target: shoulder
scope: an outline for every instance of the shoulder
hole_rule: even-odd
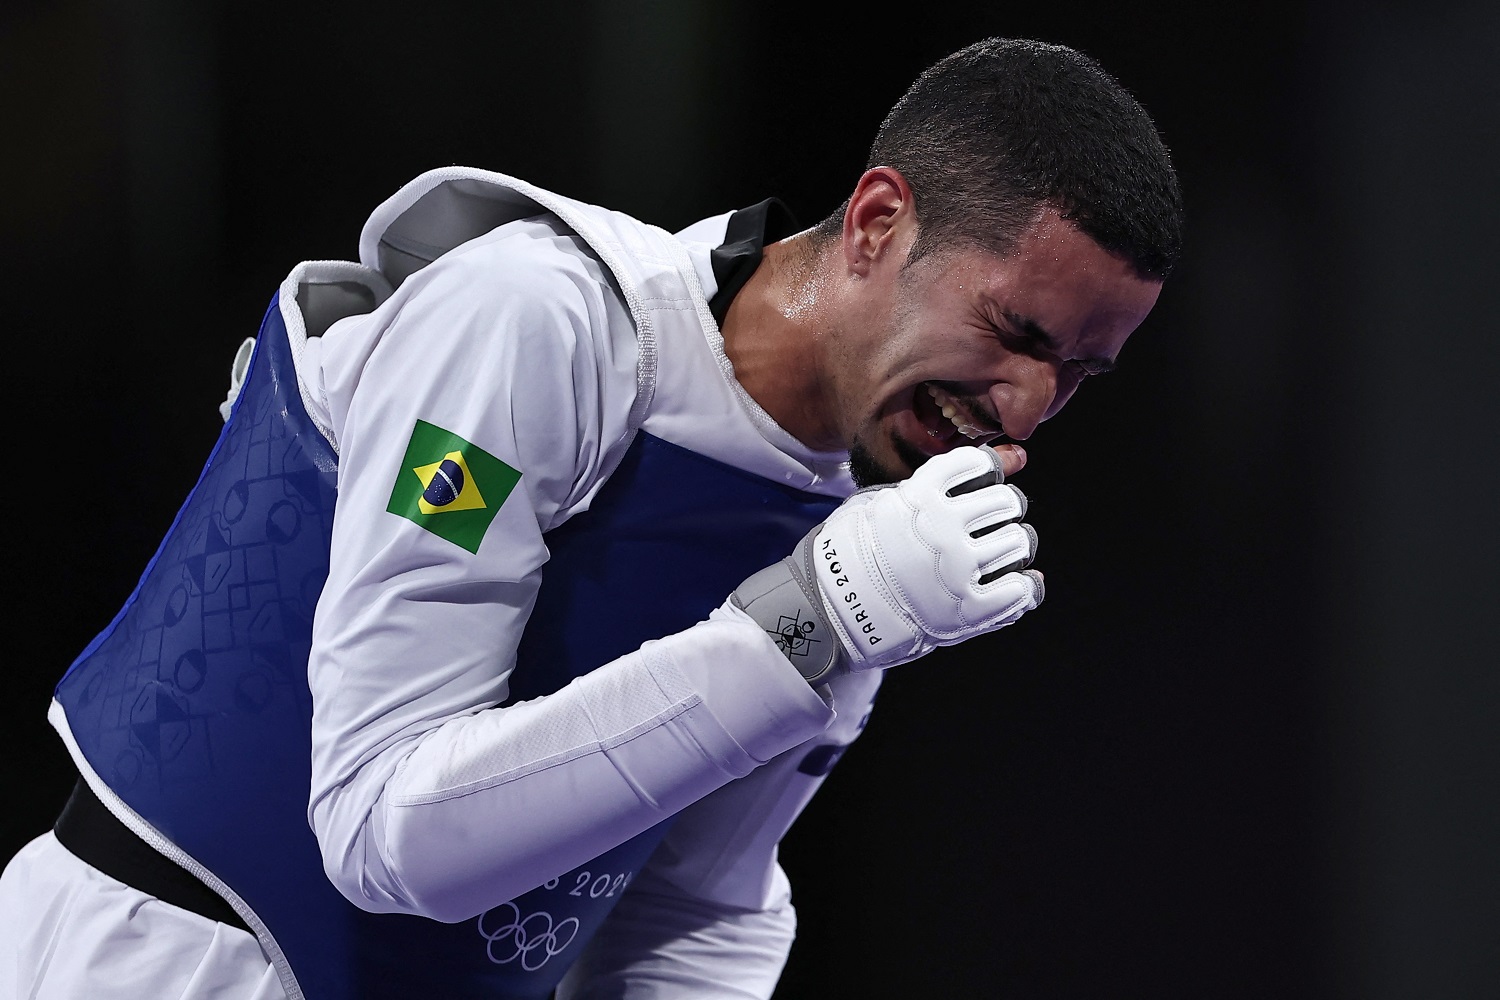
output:
[[[335,433],[344,444],[345,480],[367,465],[384,477],[416,420],[441,427],[525,474],[522,484],[542,525],[550,524],[609,469],[629,433],[629,417],[638,393],[636,332],[623,298],[606,269],[578,238],[545,218],[515,221],[455,248],[408,277],[374,312],[336,324],[325,337],[321,372]]]
[[[424,309],[438,308],[470,318],[466,326],[482,316],[524,318],[579,330],[601,328],[614,319],[609,306],[624,300],[615,278],[585,241],[548,216],[510,223],[453,249],[407,279],[395,295],[397,310],[416,302]]]
[[[405,279],[389,298],[369,314],[337,323],[325,337],[324,378],[332,397],[370,393],[372,376],[395,380],[402,392],[421,391],[422,384],[440,380],[444,397],[466,394],[474,406],[487,408],[513,394],[555,393],[577,385],[586,399],[599,394],[589,390],[599,382],[620,383],[622,391],[635,392],[636,332],[624,299],[612,276],[584,242],[547,215],[512,222],[456,247]]]

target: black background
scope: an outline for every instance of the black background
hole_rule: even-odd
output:
[[[129,593],[216,437],[230,359],[290,267],[304,258],[351,259],[367,212],[419,171],[455,163],[494,169],[673,228],[775,194],[810,224],[849,192],[881,115],[928,62],[990,33],[1068,43],[1096,57],[1144,102],[1173,150],[1188,204],[1187,257],[1111,377],[1097,380],[1030,442],[1031,464],[1017,481],[1031,498],[1049,599],[1018,625],[891,673],[870,725],[782,847],[803,924],[777,998],[890,996],[1451,998],[1500,996],[1500,696],[1495,653],[1497,282],[1500,24],[1493,5],[1457,3],[1112,4],[579,2],[567,5],[8,0],[0,14],[0,165],[9,454],[3,858],[49,826],[69,787],[70,765],[44,717],[54,681]]]

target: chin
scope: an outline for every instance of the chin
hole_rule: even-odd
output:
[[[890,451],[894,452],[893,460],[880,458],[861,440],[856,440],[849,449],[850,472],[856,485],[861,488],[897,483],[907,478],[930,457],[913,447],[897,435],[892,434],[890,438]]]

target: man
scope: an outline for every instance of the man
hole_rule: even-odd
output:
[[[61,680],[50,715],[83,775],[55,830],[22,850],[4,874],[0,979],[29,996],[466,997],[768,997],[793,940],[794,915],[775,846],[867,718],[883,670],[1013,622],[1043,599],[1023,494],[1004,481],[1026,462],[1020,444],[1092,374],[1107,370],[1148,313],[1178,253],[1181,203],[1169,158],[1144,110],[1091,60],[1061,46],[990,38],[934,64],[890,112],[846,203],[815,228],[795,233],[774,200],[670,233],[498,174],[453,167],[421,175],[373,212],[360,239],[360,263],[307,262],[292,271],[237,365],[222,437],[135,595]]]

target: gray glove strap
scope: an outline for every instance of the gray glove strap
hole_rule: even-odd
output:
[[[729,598],[732,603],[749,614],[775,641],[778,647],[811,685],[820,683],[845,660],[842,641],[828,623],[812,570],[812,542],[820,528],[815,528],[799,542],[792,555],[748,577]]]

